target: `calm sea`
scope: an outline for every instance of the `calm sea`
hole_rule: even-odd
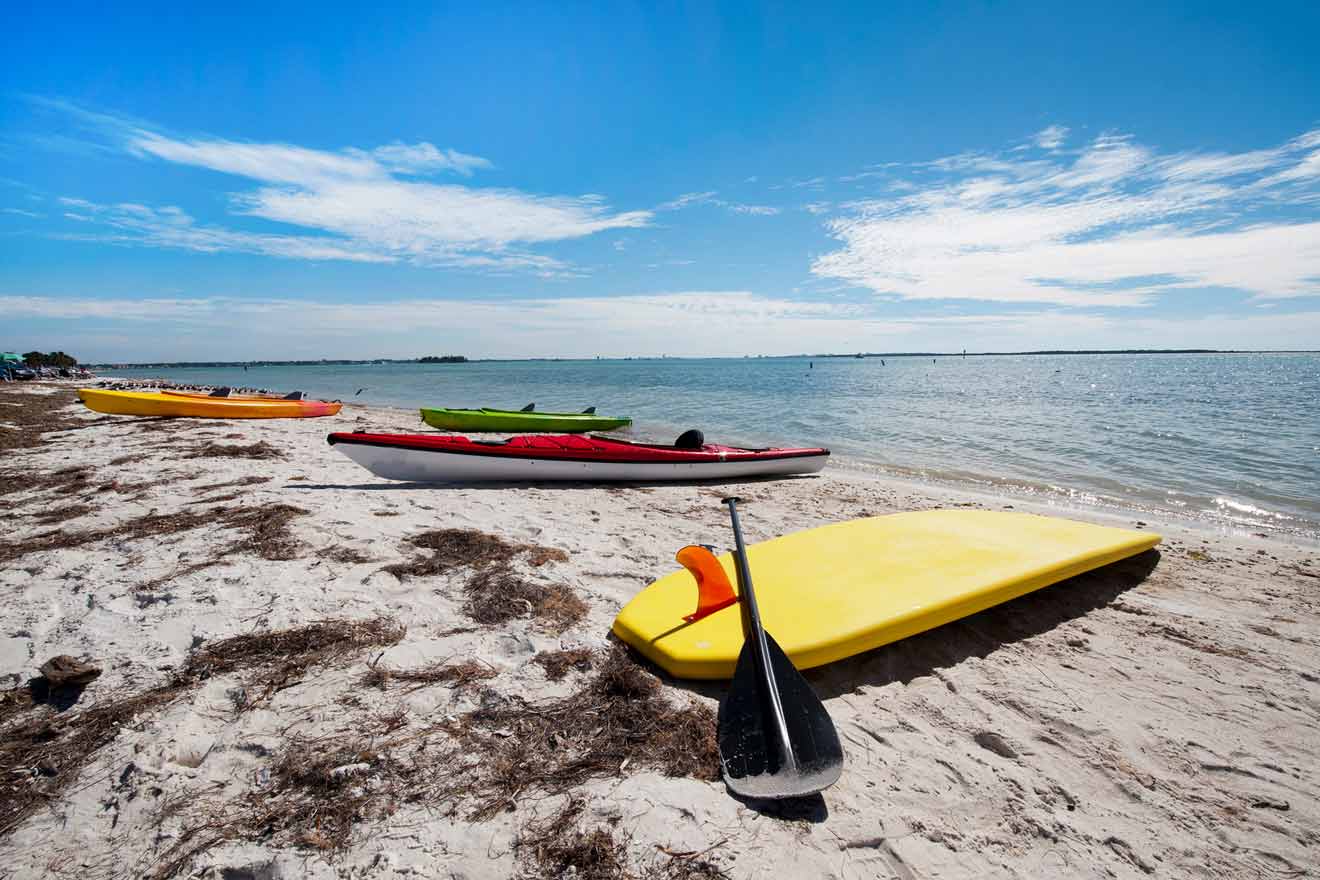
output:
[[[1103,355],[777,359],[645,359],[621,361],[489,362],[451,365],[392,364],[382,365],[124,370],[125,375],[152,375],[181,382],[244,385],[280,390],[301,389],[314,396],[405,407],[428,406],[519,408],[533,401],[541,411],[577,411],[594,404],[602,414],[631,415],[636,438],[670,440],[686,428],[699,427],[710,441],[751,445],[826,445],[836,453],[835,465],[1041,496],[1058,496],[1076,503],[1172,510],[1229,524],[1315,534],[1320,522],[1320,354],[1219,354],[1215,355]]]

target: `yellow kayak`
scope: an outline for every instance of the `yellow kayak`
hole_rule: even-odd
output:
[[[165,395],[154,392],[132,392],[91,389],[78,389],[79,398],[89,409],[106,414],[163,417],[224,418],[299,418],[334,415],[340,411],[342,404],[335,402],[292,400],[251,400],[173,395]]]
[[[938,510],[893,514],[820,527],[749,546],[747,556],[764,625],[799,670],[830,663],[922,632],[1151,548],[1160,541],[1160,535],[1021,513],[966,510]],[[729,553],[717,558],[700,548],[687,547],[677,557],[685,567],[652,583],[622,608],[613,625],[614,633],[676,678],[721,679],[731,678],[744,638],[733,561]],[[703,581],[702,602],[696,577]]]

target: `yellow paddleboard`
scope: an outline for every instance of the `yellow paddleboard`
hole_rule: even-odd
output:
[[[749,546],[748,560],[764,625],[800,670],[842,659],[961,618],[1057,582],[1147,550],[1160,542],[1160,535],[1021,513],[968,510],[938,510],[893,514],[820,527]],[[685,569],[650,584],[621,610],[612,627],[615,634],[677,678],[730,679],[743,642],[740,607],[735,603],[689,624],[683,620],[697,609],[697,582]],[[736,574],[730,553],[718,560],[736,591]]]

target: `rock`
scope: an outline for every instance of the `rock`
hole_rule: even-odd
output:
[[[48,660],[40,666],[40,672],[52,688],[67,686],[85,686],[101,675],[102,671],[99,667],[86,663],[68,655],[58,655]]]

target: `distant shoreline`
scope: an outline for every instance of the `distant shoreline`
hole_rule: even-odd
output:
[[[389,359],[383,358],[349,359],[217,361],[171,362],[110,362],[84,364],[87,368],[108,369],[145,368],[199,368],[380,365],[406,364],[458,366],[464,363],[552,362],[628,361],[639,360],[740,360],[755,359],[770,360],[810,358],[815,359],[855,359],[921,357],[950,358],[1012,356],[1111,355],[1230,354],[1317,354],[1318,350],[1229,350],[1207,349],[1099,349],[1093,350],[1048,350],[993,352],[880,352],[795,354],[789,355],[688,356],[557,357],[501,358],[469,358],[463,361],[440,361],[415,358]]]

